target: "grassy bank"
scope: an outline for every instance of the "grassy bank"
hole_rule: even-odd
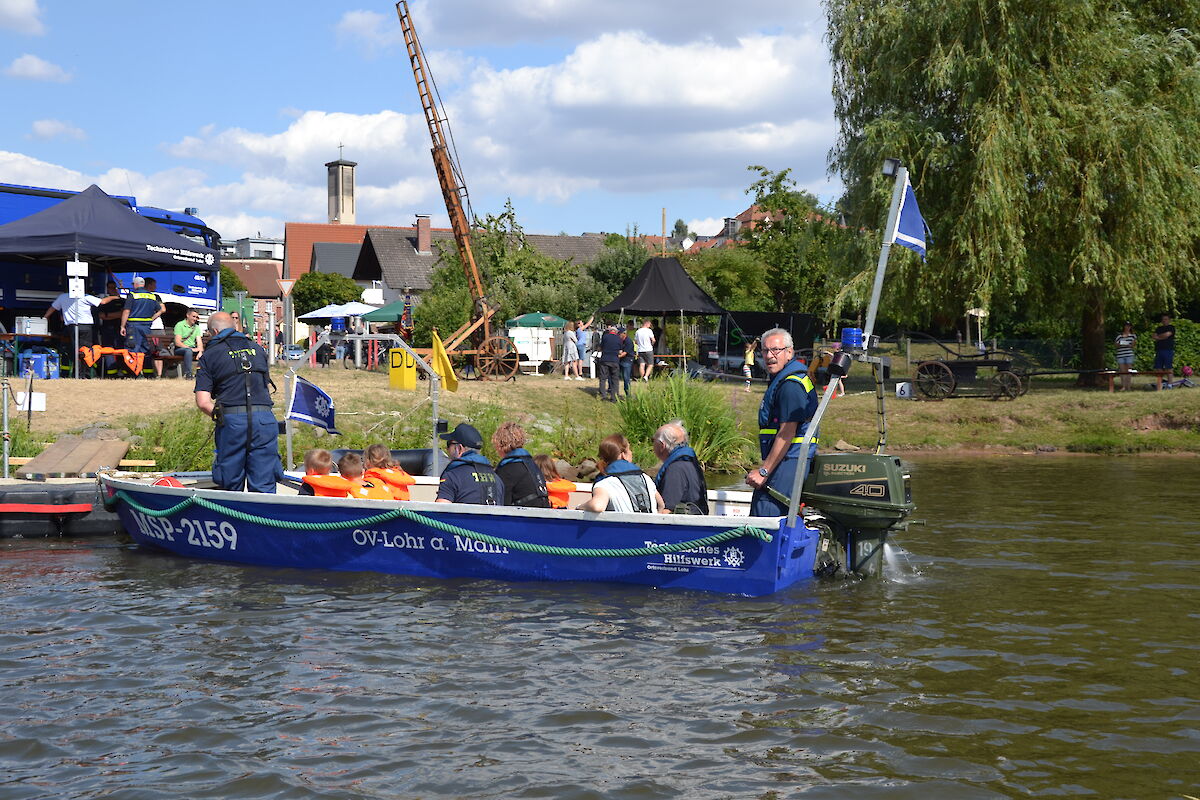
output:
[[[960,398],[940,402],[904,401],[887,396],[889,450],[900,453],[979,452],[1064,452],[1110,454],[1200,454],[1200,389],[1112,393],[1043,382],[1026,395],[1013,401]],[[77,381],[43,382],[39,388],[48,390],[48,412],[36,414],[33,434],[23,432],[23,418],[15,417],[20,455],[35,454],[40,442],[52,441],[58,434],[78,430],[90,417],[127,430],[135,443],[129,458],[150,458],[169,469],[207,468],[211,462],[210,425],[191,405],[190,387],[179,380],[156,382],[110,382],[104,391],[116,394],[99,415],[92,387]],[[504,420],[520,421],[530,434],[530,451],[555,453],[573,463],[595,454],[598,440],[623,428],[618,406],[596,400],[594,382],[564,381],[560,378],[524,376],[505,384],[464,382],[457,393],[442,392],[439,414],[452,424],[468,420],[488,436]],[[385,376],[334,368],[301,372],[335,397],[340,438],[305,425],[296,425],[295,451],[298,457],[307,447],[359,447],[381,440],[398,447],[423,447],[429,444],[429,402],[424,382],[417,393],[390,391]],[[875,394],[853,391],[834,401],[821,432],[826,448],[841,440],[868,449],[877,442]],[[756,458],[753,443],[761,386],[746,394],[739,383],[714,385],[734,414],[746,443],[736,447],[730,462],[747,464]],[[636,441],[636,457],[645,467],[655,463],[648,441]],[[281,387],[276,411],[282,416],[282,380]]]

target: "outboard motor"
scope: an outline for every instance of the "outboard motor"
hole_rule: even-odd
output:
[[[877,575],[882,569],[883,546],[889,532],[900,527],[915,508],[912,502],[909,477],[896,456],[853,453],[817,454],[805,482],[802,497],[810,510],[805,513],[805,522],[822,532],[817,569],[818,574],[835,575],[841,572],[867,576]]]

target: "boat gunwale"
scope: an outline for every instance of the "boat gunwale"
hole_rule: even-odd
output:
[[[100,479],[105,486],[163,496],[184,498],[195,495],[212,501],[247,502],[268,505],[300,505],[307,508],[318,507],[371,512],[369,516],[399,508],[406,508],[421,513],[433,515],[448,514],[487,517],[495,516],[588,522],[634,523],[659,527],[718,528],[725,529],[748,526],[759,528],[769,533],[775,533],[783,527],[784,517],[689,515],[581,511],[574,509],[556,509],[415,501],[384,500],[236,492],[220,489],[161,486],[109,475],[101,475]]]

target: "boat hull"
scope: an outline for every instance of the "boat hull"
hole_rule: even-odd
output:
[[[512,581],[602,581],[710,591],[749,596],[767,595],[812,577],[820,534],[806,527],[787,528],[776,518],[685,517],[670,515],[599,514],[579,511],[481,507],[455,504],[412,503],[256,494],[160,486],[102,476],[102,481],[128,533],[136,542],[188,557],[258,566],[379,572],[440,578],[470,578]],[[528,551],[509,544],[523,543],[538,549],[565,548],[605,551],[666,546],[724,535],[748,525],[769,535],[769,541],[746,534],[680,551],[633,555],[585,555]]]

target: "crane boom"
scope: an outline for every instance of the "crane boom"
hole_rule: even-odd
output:
[[[469,212],[470,206],[468,194],[460,170],[452,157],[447,134],[449,121],[434,94],[423,50],[412,23],[407,0],[398,0],[396,8],[432,143],[431,153],[460,258],[466,275],[469,290],[474,301],[474,322],[481,323],[484,340],[491,338],[490,319],[495,310],[487,301],[481,276],[472,251]],[[453,340],[462,338],[457,335],[447,342],[448,347],[453,347]],[[469,326],[472,330],[480,326],[473,324]]]

